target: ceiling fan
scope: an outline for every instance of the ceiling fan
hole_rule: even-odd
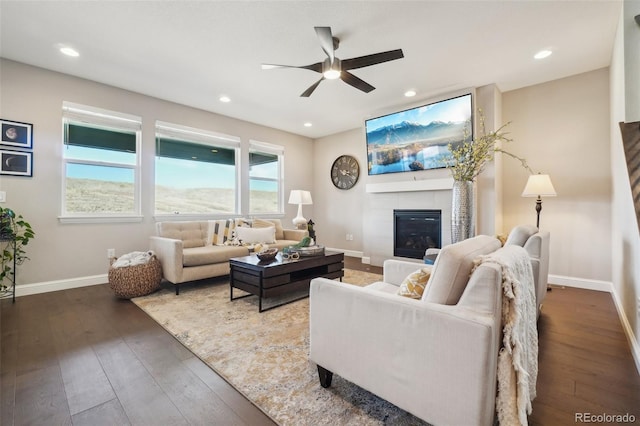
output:
[[[304,66],[296,66],[272,64],[262,64],[262,69],[287,68],[299,68],[314,71],[322,74],[322,77],[299,96],[308,98],[324,79],[340,79],[346,83],[366,93],[369,93],[376,88],[352,74],[348,71],[402,58],[404,57],[402,50],[398,49],[349,59],[341,60],[334,55],[339,46],[339,39],[333,36],[330,27],[314,27],[322,48],[327,57],[324,61]]]

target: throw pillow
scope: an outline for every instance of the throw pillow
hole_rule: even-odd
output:
[[[275,228],[276,227],[272,226],[267,228],[258,228],[238,227],[237,226],[235,230],[237,239],[241,241],[243,244],[264,243],[275,243]]]
[[[261,219],[257,218],[253,220],[253,228],[262,228],[266,227],[275,226],[276,230],[276,239],[280,240],[284,239],[284,230],[282,225],[280,219]]]
[[[257,228],[263,228],[275,226],[275,225],[272,221],[257,218],[253,219],[252,226],[252,227]]]
[[[212,225],[213,233],[211,241],[213,245],[223,245],[232,238],[233,229],[235,228],[235,223],[233,219],[226,220],[215,220]]]
[[[243,218],[236,218],[235,221],[235,226],[238,227],[252,227],[252,223],[250,220]]]
[[[422,268],[412,273],[404,279],[399,288],[397,294],[401,296],[417,299],[421,299],[431,274],[431,268]]]

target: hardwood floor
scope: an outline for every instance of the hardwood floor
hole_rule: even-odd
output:
[[[0,301],[0,381],[0,425],[114,425],[119,424],[147,425],[200,424],[233,425],[273,425],[272,421],[132,303],[115,298],[106,284],[18,298],[14,306],[9,299]],[[540,343],[540,370],[538,380],[538,396],[534,402],[530,425],[574,425],[576,413],[605,414],[613,415],[629,413],[640,423],[640,380],[610,295],[606,293],[568,288],[554,288],[546,297],[539,325]],[[361,264],[359,259],[346,258],[347,267],[381,274],[381,268]]]
[[[612,297],[609,293],[572,288],[553,287],[544,300],[538,325],[539,339],[539,372],[537,384],[537,397],[533,403],[533,412],[529,419],[530,425],[559,425],[579,423],[579,416],[594,415],[625,415],[634,416],[633,424],[640,424],[640,377],[633,360],[629,344],[622,328]],[[609,424],[625,422],[608,421]]]
[[[1,301],[1,425],[169,425],[192,424],[249,425],[274,425],[271,420],[131,302],[116,299],[107,285],[94,286],[18,298],[13,306],[9,300]]]

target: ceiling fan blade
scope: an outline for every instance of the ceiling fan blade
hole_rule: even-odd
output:
[[[388,51],[354,58],[342,60],[341,62],[342,66],[342,70],[348,70],[360,68],[394,60],[400,59],[404,57],[402,49],[398,49],[396,50]]]
[[[346,83],[366,93],[369,93],[376,88],[361,79],[343,69],[342,73],[340,78]]]
[[[329,58],[332,65],[335,58],[334,46],[332,33],[330,27],[314,27],[320,42],[322,48]]]
[[[324,79],[324,77],[322,77],[315,83],[303,92],[300,96],[301,97],[309,97]]]
[[[261,64],[261,68],[264,70],[280,68],[294,68],[311,70],[320,73],[322,72],[322,64],[323,63],[319,62],[314,64],[303,66],[282,65],[278,64]]]

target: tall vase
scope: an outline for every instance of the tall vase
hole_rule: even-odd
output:
[[[474,236],[475,229],[475,220],[474,215],[475,211],[474,196],[474,185],[473,181],[461,181],[455,180],[453,186],[452,194],[451,225],[451,238],[452,244]]]

